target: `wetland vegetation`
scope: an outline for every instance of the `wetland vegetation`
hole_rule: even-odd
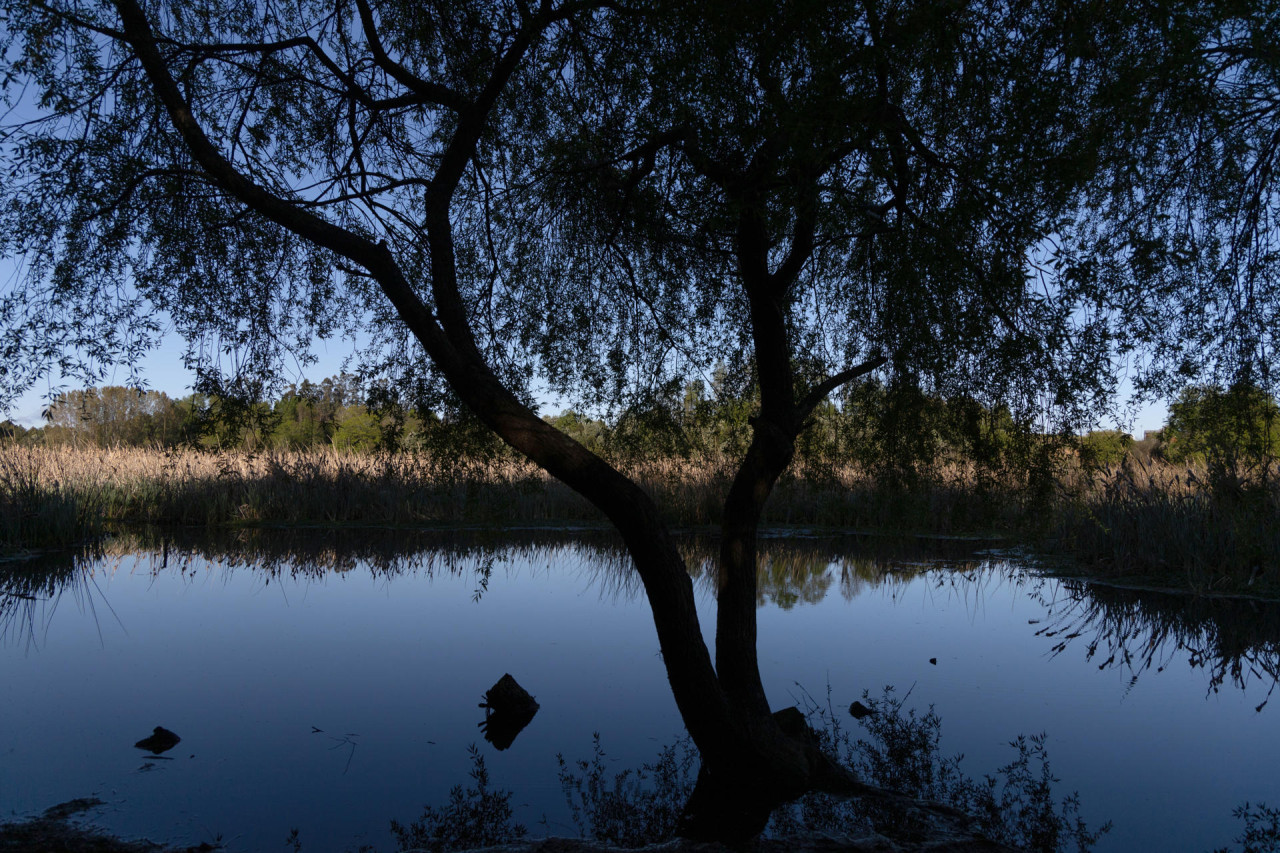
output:
[[[1139,442],[1112,430],[1071,437],[1028,434],[990,412],[913,397],[910,431],[882,392],[863,390],[824,410],[760,514],[761,524],[908,536],[997,538],[1069,560],[1063,570],[1130,583],[1208,593],[1280,594],[1280,487],[1270,433],[1275,404],[1253,405],[1253,424],[1227,432],[1204,424],[1203,390],[1176,405],[1169,426]],[[11,550],[66,545],[135,525],[311,525],[418,526],[607,525],[607,518],[577,493],[471,424],[403,410],[375,417],[370,407],[351,399],[360,386],[348,376],[323,385],[346,389],[341,396],[304,388],[256,408],[256,426],[238,425],[236,442],[206,439],[232,430],[210,415],[185,429],[181,407],[156,397],[147,411],[86,405],[85,398],[145,401],[147,395],[121,388],[67,395],[56,404],[48,426],[0,440],[0,545]],[[667,523],[683,528],[717,527],[749,429],[746,404],[715,404],[691,385],[680,402],[611,424],[570,413],[548,418],[622,469],[649,495]],[[351,445],[346,423],[371,423],[364,444]]]

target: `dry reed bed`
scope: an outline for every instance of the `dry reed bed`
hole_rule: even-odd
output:
[[[0,447],[0,492],[33,496],[64,495],[83,502],[108,522],[216,525],[235,522],[344,522],[385,524],[603,521],[598,512],[569,489],[529,462],[511,458],[486,460],[448,459],[412,454],[362,454],[327,451],[245,453],[179,452],[129,448],[99,449]],[[930,481],[927,489],[887,491],[877,479],[849,466],[830,468],[812,466],[798,468],[780,481],[766,512],[764,523],[900,529],[926,528],[935,532],[959,532],[990,524],[996,517],[990,510],[977,511],[988,494],[1003,512],[1009,502],[1010,489],[976,489],[967,473],[954,467]],[[652,495],[672,521],[688,525],[715,524],[734,472],[729,461],[664,460],[630,463],[621,467]]]
[[[1050,514],[1049,533],[1074,555],[1106,574],[1136,578],[1155,577],[1174,585],[1207,592],[1228,591],[1274,595],[1280,592],[1280,483],[1270,476],[1243,478],[1222,473],[1215,475],[1202,465],[1180,466],[1134,461],[1071,484]]]
[[[366,455],[331,451],[243,453],[171,452],[136,449],[29,448],[0,446],[0,545],[32,547],[63,544],[95,534],[105,524],[215,525],[273,523],[404,525],[603,523],[600,514],[577,495],[530,463],[507,457],[482,461],[409,454]],[[1068,464],[1049,485],[1030,486],[1025,476],[993,476],[973,466],[943,464],[909,484],[889,482],[851,466],[798,465],[781,480],[767,508],[763,523],[950,535],[998,532],[1017,535],[1079,558],[1100,572],[1202,589],[1251,591],[1280,589],[1280,493],[1273,482],[1211,482],[1205,469],[1134,461],[1100,472]],[[675,524],[714,525],[733,474],[728,461],[657,460],[624,465]]]
[[[515,461],[455,462],[409,455],[366,455],[337,452],[178,452],[138,449],[10,448],[0,449],[0,485],[6,472],[18,472],[12,479],[35,482],[38,492],[71,494],[94,506],[101,517],[111,522],[177,524],[222,524],[236,522],[343,522],[389,524],[579,518],[589,509],[578,497],[529,464]]]

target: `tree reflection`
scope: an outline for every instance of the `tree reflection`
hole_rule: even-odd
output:
[[[1002,554],[975,550],[981,543],[794,534],[762,538],[756,606],[787,608],[816,604],[836,590],[847,602],[876,589],[895,599],[919,581],[980,607],[992,584],[1009,583],[1045,606],[1046,616],[1034,622],[1036,635],[1053,641],[1052,652],[1059,655],[1076,645],[1101,669],[1120,668],[1134,681],[1144,672],[1161,670],[1184,655],[1188,665],[1207,671],[1211,692],[1227,684],[1243,691],[1260,683],[1266,692],[1256,709],[1263,710],[1280,680],[1280,602],[1235,598],[1214,598],[1117,588],[1089,582],[1043,578]],[[137,530],[83,550],[31,561],[0,564],[0,644],[32,646],[40,642],[60,604],[67,601],[96,620],[111,611],[98,580],[133,559],[154,575],[169,572],[191,577],[212,571],[252,571],[268,583],[273,579],[318,580],[334,573],[367,572],[378,578],[445,575],[474,577],[474,597],[482,599],[492,580],[523,565],[576,573],[605,600],[638,601],[644,592],[619,539],[611,532],[585,529],[469,530],[320,529],[302,528],[283,530],[258,528],[226,531]],[[681,550],[697,589],[705,596],[716,595],[718,542],[709,535],[691,534],[682,539]]]
[[[1067,580],[1041,586],[1034,596],[1047,607],[1047,618],[1035,635],[1056,640],[1052,653],[1061,654],[1073,645],[1084,645],[1086,660],[1097,661],[1099,669],[1116,668],[1129,673],[1131,686],[1143,672],[1160,672],[1184,653],[1190,667],[1204,669],[1209,675],[1209,691],[1215,693],[1226,683],[1244,691],[1259,681],[1267,693],[1255,710],[1262,712],[1280,680],[1280,602],[1234,597],[1209,597],[1113,587],[1090,582]]]
[[[945,756],[941,750],[941,720],[931,707],[922,714],[887,687],[880,697],[863,694],[873,713],[858,722],[857,734],[846,727],[830,705],[823,709],[806,696],[808,732],[828,755],[857,771],[858,778],[877,787],[873,796],[812,794],[774,810],[763,838],[752,845],[759,850],[787,850],[795,837],[807,837],[810,848],[849,851],[900,849],[896,842],[939,850],[1023,850],[1045,853],[1091,850],[1110,825],[1091,830],[1081,816],[1078,796],[1057,792],[1043,735],[1011,740],[1011,761],[978,781],[966,773],[960,756]],[[653,761],[619,770],[608,757],[598,734],[593,735],[591,757],[574,761],[557,756],[559,781],[576,831],[582,838],[617,848],[637,848],[664,843],[677,834],[691,797],[697,797],[698,753],[688,736],[662,747]],[[495,845],[523,838],[526,828],[512,822],[511,791],[490,789],[482,757],[471,747],[473,786],[455,786],[445,807],[425,807],[421,818],[409,827],[392,822],[401,850],[458,850],[480,839]],[[940,813],[956,820],[957,826],[936,825]],[[825,837],[833,842],[825,846],[812,839]]]

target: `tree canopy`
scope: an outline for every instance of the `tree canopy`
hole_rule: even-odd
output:
[[[1143,380],[1157,386],[1207,370],[1267,372],[1274,274],[1272,162],[1276,155],[1275,18],[1259,5],[1165,4],[1151,11],[1101,15],[1088,4],[708,4],[423,5],[206,3],[156,4],[140,19],[209,149],[224,166],[312,222],[390,247],[410,288],[435,312],[428,212],[447,186],[459,316],[488,364],[523,395],[551,389],[576,406],[622,406],[725,363],[740,385],[761,381],[761,325],[740,279],[759,272],[779,296],[782,340],[798,390],[880,355],[886,372],[1080,423],[1106,402],[1120,357],[1140,352]],[[74,375],[133,358],[171,327],[184,338],[210,392],[233,394],[305,354],[316,337],[375,332],[367,358],[422,396],[440,393],[439,376],[334,231],[303,236],[228,189],[175,124],[112,4],[21,2],[6,12],[5,255],[21,258],[22,273],[1,302],[9,393],[55,365]]]
[[[772,720],[755,661],[756,529],[761,510],[818,406],[842,385],[867,376],[1061,426],[1083,423],[1108,403],[1126,359],[1148,389],[1208,373],[1247,374],[1266,386],[1275,329],[1274,164],[1278,151],[1277,16],[1269,3],[1169,1],[1116,7],[1087,0],[760,3],[590,0],[467,2],[215,0],[8,0],[2,3],[5,100],[0,251],[21,265],[0,299],[4,392],[29,384],[52,365],[90,375],[107,362],[133,359],[171,326],[187,340],[205,392],[258,398],[285,359],[305,359],[312,339],[367,333],[366,369],[414,401],[453,395],[503,440],[586,496],[619,528],[646,589],[676,700],[703,757],[709,787],[762,806],[811,786],[851,782]],[[685,565],[647,495],[598,456],[538,416],[531,403],[545,390],[598,410],[667,394],[722,364],[726,383],[758,401],[722,518],[715,664],[702,640]],[[749,825],[695,796],[715,835]]]
[[[1242,382],[1225,389],[1211,386],[1196,386],[1185,389],[1171,406],[1168,424],[1163,431],[1164,455],[1173,461],[1202,460],[1221,473],[1239,477],[1249,468],[1259,467],[1268,475],[1280,445],[1280,407],[1274,398],[1256,386]]]

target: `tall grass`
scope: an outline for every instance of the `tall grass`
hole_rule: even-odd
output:
[[[107,523],[186,525],[222,525],[240,523],[316,523],[401,524],[559,520],[597,518],[585,502],[531,465],[508,461],[442,463],[438,460],[407,455],[366,455],[334,451],[254,453],[157,451],[129,448],[109,449],[35,448],[11,447],[0,449],[0,469],[21,471],[11,504],[27,505],[35,497],[57,494],[78,505],[89,506]]]
[[[603,522],[603,517],[578,495],[530,463],[514,459],[460,460],[410,454],[362,454],[337,451],[193,452],[135,449],[88,449],[0,446],[0,470],[15,474],[0,485],[11,506],[34,506],[58,500],[70,507],[83,507],[108,523],[214,525],[241,523],[348,523],[396,525],[480,523]],[[965,487],[963,474],[946,475],[926,493],[886,492],[874,478],[849,466],[833,470],[808,466],[782,479],[766,511],[766,524],[965,532],[1000,515],[976,512],[974,491]],[[624,466],[675,523],[690,526],[716,524],[733,473],[728,463],[657,460]],[[70,518],[49,518],[47,524],[66,526]]]
[[[1085,477],[1079,474],[1053,506],[1046,529],[1053,542],[1101,575],[1124,579],[1159,579],[1169,585],[1208,592],[1280,593],[1280,484],[1266,477],[1247,479],[1212,472],[1203,464],[1173,465],[1130,458],[1124,464]]]
[[[473,460],[421,454],[363,454],[337,451],[191,452],[134,449],[83,449],[0,446],[0,547],[8,550],[69,544],[121,525],[228,526],[334,524],[407,527],[476,525],[517,526],[556,524],[604,526],[603,516],[575,493],[530,463],[508,457]],[[1067,458],[1051,478],[987,471],[971,465],[943,463],[904,483],[852,465],[798,463],[779,483],[764,513],[763,524],[937,536],[1010,536],[1077,559],[1095,574],[1204,591],[1273,594],[1280,592],[1280,485],[1266,478],[1234,479],[1197,467],[1130,458],[1121,466],[1097,470]],[[686,528],[716,524],[734,472],[729,461],[661,459],[621,465],[651,494],[670,522]]]
[[[81,491],[68,482],[62,472],[49,467],[43,453],[16,448],[0,448],[0,554],[30,548],[64,547],[100,533],[101,516],[92,491]]]

